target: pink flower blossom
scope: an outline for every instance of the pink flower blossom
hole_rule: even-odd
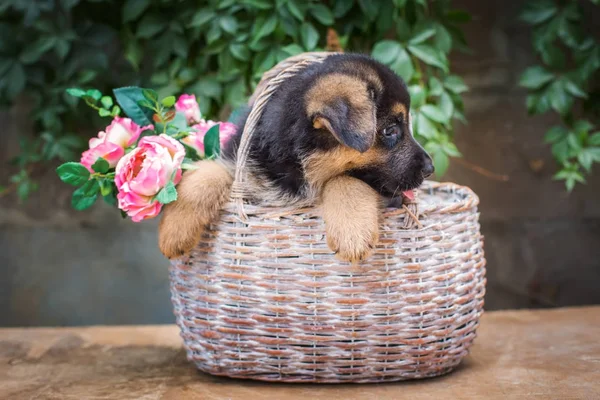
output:
[[[118,190],[118,206],[130,216],[135,223],[156,216],[160,213],[162,206],[154,197],[172,180],[176,184],[181,180],[181,165],[185,156],[185,149],[178,141],[164,134],[157,136],[147,136],[141,139],[136,148],[121,158],[116,167],[115,183]]]
[[[123,118],[116,116],[106,130],[99,132],[98,137],[90,139],[88,147],[93,148],[103,142],[110,142],[118,145],[124,148],[126,148],[132,145],[136,142],[143,131],[154,128],[152,125],[141,127],[134,122],[129,118]]]
[[[204,138],[208,130],[215,125],[219,124],[219,135],[220,147],[224,148],[225,146],[237,132],[237,127],[235,124],[228,122],[217,122],[210,120],[206,121],[202,120],[201,122],[192,126],[196,130],[188,136],[182,139],[183,142],[196,150],[200,156],[204,156]]]
[[[175,104],[176,111],[184,113],[185,116],[188,123],[191,125],[200,121],[201,121],[201,114],[199,106],[195,96],[194,95],[182,94],[179,98]]]
[[[120,159],[124,156],[125,152],[121,146],[110,142],[101,142],[96,146],[88,150],[83,153],[80,161],[89,171],[93,173],[92,165],[101,157],[106,160],[111,168],[115,167]]]
[[[90,139],[89,144],[89,149],[82,154],[81,163],[93,173],[91,166],[101,157],[106,159],[109,163],[110,167],[114,168],[119,160],[125,155],[125,149],[135,143],[143,131],[154,128],[152,125],[141,127],[128,118],[121,118],[117,116],[113,120],[111,124],[103,131],[99,132],[98,137]]]

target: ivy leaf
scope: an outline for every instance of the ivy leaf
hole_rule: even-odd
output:
[[[168,204],[172,202],[177,200],[177,192],[174,183],[170,180],[165,187],[157,194],[156,199],[159,203],[164,204]]]
[[[326,26],[331,26],[334,22],[333,13],[330,11],[328,7],[322,4],[315,4],[311,6],[310,13],[322,24]]]
[[[565,138],[568,132],[563,126],[555,126],[553,127],[547,131],[544,137],[544,141],[547,143],[554,143]]]
[[[558,10],[556,5],[554,1],[550,0],[535,0],[528,2],[525,8],[519,17],[521,20],[532,25],[540,24],[546,21],[552,17],[556,14]]]
[[[257,31],[253,37],[252,43],[256,43],[262,38],[266,36],[271,34],[275,29],[277,24],[277,19],[276,14],[272,14],[267,20],[262,23],[262,25],[258,26]]]
[[[560,81],[555,81],[550,87],[547,94],[550,100],[550,103],[553,109],[560,113],[562,116],[566,115],[569,111],[573,102],[573,98],[569,96],[565,90],[563,83]]]
[[[85,184],[89,180],[90,174],[86,167],[79,163],[75,162],[69,162],[61,165],[56,170],[59,177],[62,181],[66,183],[71,185],[78,186]]]
[[[110,168],[108,161],[101,157],[100,156],[92,166],[92,168],[95,172],[105,174],[103,173],[107,173]]]
[[[530,89],[538,89],[554,79],[554,74],[546,70],[540,66],[535,66],[526,69],[521,76],[519,83],[520,86]]]
[[[127,0],[124,4],[122,10],[122,17],[124,22],[132,21],[136,19],[148,8],[150,4],[150,0]]]
[[[95,202],[97,198],[97,193],[99,189],[98,181],[94,180],[89,180],[88,182],[74,192],[72,196],[71,204],[74,209],[81,211],[86,209],[92,206]]]
[[[436,34],[436,29],[434,25],[430,22],[426,22],[418,25],[415,28],[413,35],[409,41],[409,44],[414,45],[420,44]]]
[[[398,57],[403,49],[399,42],[391,40],[385,40],[376,43],[373,48],[372,53],[372,57],[384,64],[389,65],[393,63]]]
[[[141,107],[138,103],[146,99],[143,93],[143,89],[135,86],[131,86],[129,87],[118,88],[113,90],[116,99],[124,113],[134,121],[138,125],[143,126],[152,124],[152,119],[153,111],[145,107]]]
[[[227,15],[227,16],[222,17],[219,19],[219,23],[222,29],[227,32],[231,34],[235,34],[238,29],[238,23],[235,17]]]
[[[437,152],[432,154],[433,161],[435,172],[436,177],[440,177],[445,174],[449,166],[449,158],[446,153],[442,151]]]
[[[435,122],[444,123],[448,122],[449,119],[441,109],[436,106],[429,104],[425,104],[427,105],[422,106],[420,110],[423,114]]]
[[[449,120],[452,116],[454,111],[454,104],[450,96],[447,92],[443,92],[440,97],[439,106],[440,109],[446,116]]]
[[[566,91],[573,95],[574,96],[582,98],[588,98],[587,93],[571,80],[566,80],[566,82],[564,83]]]
[[[308,51],[315,49],[318,43],[319,35],[317,31],[311,23],[306,22],[301,25],[300,33],[301,39],[304,46]]]
[[[426,97],[426,92],[424,88],[420,85],[412,85],[408,88],[411,100],[411,107],[415,108],[419,108],[420,107],[424,104]]]
[[[220,129],[219,123],[210,128],[206,133],[203,140],[205,152],[205,156],[208,158],[217,158],[220,154],[219,127]]]
[[[591,145],[596,146],[600,146],[600,132],[595,133],[589,137],[588,142]]]
[[[414,67],[411,59],[407,51],[401,48],[399,54],[394,62],[390,66],[390,68],[406,81],[410,81],[414,73]]]
[[[417,45],[409,45],[408,48],[411,53],[425,63],[439,68],[443,70],[444,72],[448,72],[448,62],[445,55],[431,46],[423,44]]]

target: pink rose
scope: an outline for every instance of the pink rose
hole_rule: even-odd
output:
[[[141,139],[136,148],[121,158],[116,167],[115,183],[119,192],[117,196],[119,208],[124,211],[136,222],[155,217],[161,212],[162,204],[153,199],[171,179],[176,184],[180,181],[182,172],[180,167],[185,156],[185,149],[178,141],[164,134],[157,136],[147,136]]]
[[[124,156],[125,150],[119,145],[109,142],[101,142],[101,143],[83,153],[80,161],[92,174],[93,172],[92,165],[101,157],[108,161],[110,167],[113,168],[117,165],[118,161]]]
[[[200,109],[195,96],[194,95],[182,94],[179,98],[175,104],[176,111],[184,113],[187,121],[190,125],[201,121],[201,114]]]
[[[201,122],[192,126],[196,131],[183,139],[182,140],[183,142],[196,150],[200,156],[204,156],[204,138],[207,131],[215,125],[219,124],[219,135],[220,147],[224,148],[229,141],[237,132],[237,127],[235,124],[228,122],[215,122],[211,120],[206,121],[202,120]]]
[[[107,127],[105,132],[103,131],[99,132],[98,137],[90,139],[88,147],[93,148],[103,142],[110,142],[118,145],[123,148],[127,148],[135,143],[143,131],[154,128],[152,125],[141,127],[134,122],[129,118],[121,118],[116,115],[111,124]]]

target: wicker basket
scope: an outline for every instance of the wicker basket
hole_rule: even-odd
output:
[[[172,300],[188,357],[200,370],[216,375],[284,382],[379,382],[431,377],[449,372],[465,357],[473,341],[483,307],[485,287],[485,262],[477,210],[478,198],[470,189],[456,185],[427,182],[420,191],[418,208],[387,209],[382,213],[380,241],[371,259],[357,266],[339,262],[326,245],[324,225],[317,208],[291,209],[249,204],[243,201],[245,156],[240,158],[231,201],[224,209],[219,223],[211,227],[195,250],[188,256],[172,261],[170,272]],[[247,141],[267,99],[278,83],[310,62],[319,62],[325,55],[310,53],[284,61],[267,74],[251,101],[255,103],[240,148],[240,157],[247,149]]]

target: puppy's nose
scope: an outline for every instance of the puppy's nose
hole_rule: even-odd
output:
[[[424,163],[424,165],[422,169],[422,172],[423,178],[427,178],[431,176],[434,173],[435,169],[431,160],[432,159],[427,158]]]

